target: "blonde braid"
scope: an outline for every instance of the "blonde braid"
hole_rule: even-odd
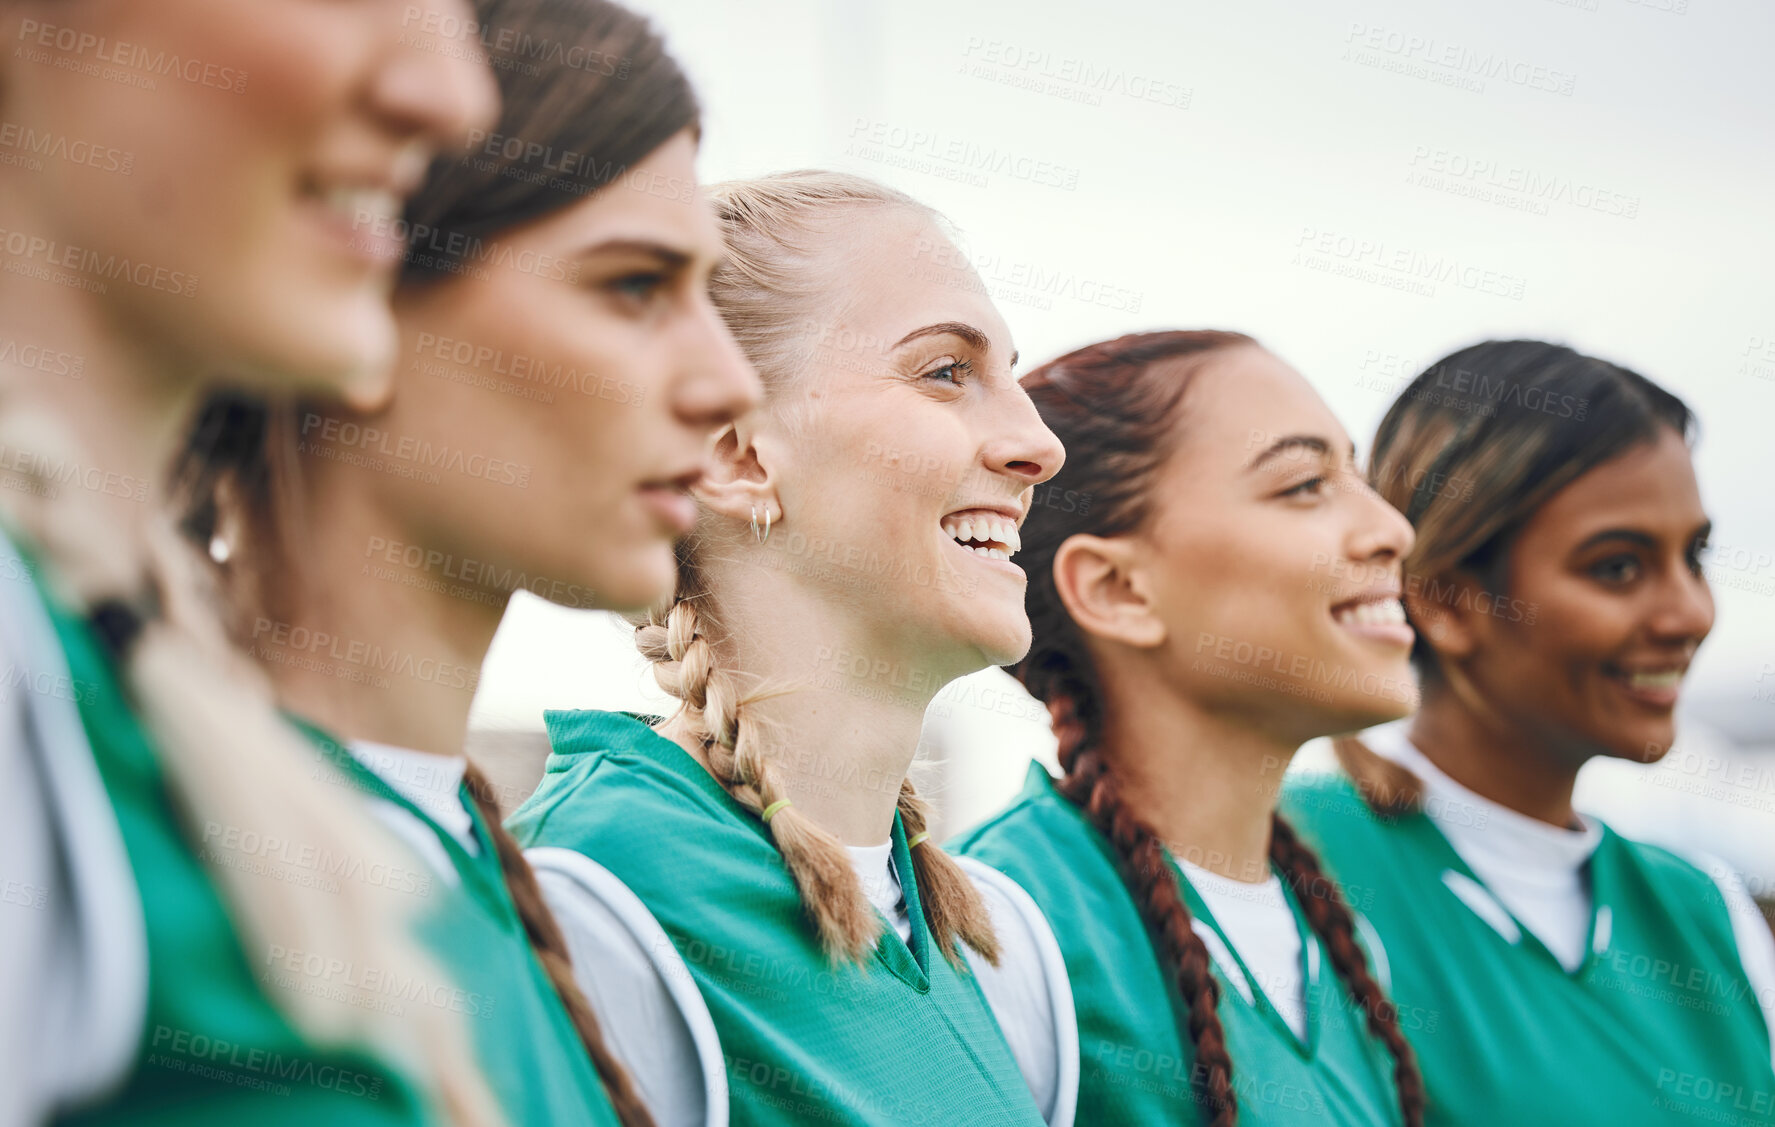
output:
[[[137,544],[78,487],[59,487],[40,472],[10,472],[25,481],[0,497],[0,507],[43,556],[57,598],[81,611],[159,602],[163,611],[130,615],[132,632],[120,642],[119,675],[153,742],[189,843],[220,892],[257,978],[259,953],[281,948],[322,954],[355,965],[445,982],[443,974],[410,938],[409,921],[417,906],[412,895],[350,879],[324,889],[270,879],[203,843],[236,828],[341,857],[367,874],[380,865],[419,871],[424,864],[371,819],[361,798],[320,781],[317,755],[276,712],[268,685],[251,665],[226,645],[220,625],[205,603],[194,562],[169,530],[157,529]],[[403,1017],[281,988],[266,995],[304,1037],[326,1047],[371,1049],[410,1075],[421,1093],[435,1093],[449,1122],[467,1127],[502,1125],[504,1118],[478,1069],[460,1018],[425,1005]],[[37,467],[86,463],[58,418],[46,413],[0,409],[0,447],[34,451]]]
[[[965,959],[957,944],[957,939],[972,948],[994,966],[998,965],[1000,949],[987,910],[970,878],[941,847],[927,838],[910,849],[923,910],[933,939],[948,961],[960,967]],[[918,795],[910,778],[902,782],[897,805],[909,843],[926,832],[928,807],[923,798]]]
[[[795,434],[807,403],[805,376],[820,367],[818,343],[831,310],[832,288],[824,237],[867,208],[904,209],[944,226],[939,214],[910,197],[862,177],[826,171],[805,170],[713,185],[709,190],[729,253],[709,286],[717,308],[764,382],[766,406]],[[701,744],[712,773],[743,807],[757,814],[785,797],[769,747],[776,742],[746,710],[767,693],[742,688],[735,673],[719,668],[716,652],[718,633],[694,535],[678,548],[678,589],[672,603],[633,620],[637,643],[662,689],[684,702],[681,716]],[[805,909],[833,958],[865,959],[877,944],[881,926],[841,843],[789,805],[775,810],[768,826],[801,892]],[[984,903],[970,880],[938,846],[926,840],[911,848],[915,880],[933,938],[948,959],[962,966],[957,939],[996,962],[998,947]],[[909,841],[924,833],[928,814],[910,782],[902,782],[897,805]]]
[[[687,728],[700,744],[713,775],[739,804],[756,815],[786,797],[775,763],[743,715],[747,707],[768,694],[744,692],[718,664],[706,614],[697,607],[707,596],[684,589],[700,585],[694,568],[681,568],[681,577],[689,575],[674,603],[637,624],[637,646],[653,662],[656,680],[664,690],[683,701],[681,713]],[[789,804],[776,809],[766,826],[785,861],[821,943],[834,960],[866,961],[880,940],[881,923],[841,842]]]

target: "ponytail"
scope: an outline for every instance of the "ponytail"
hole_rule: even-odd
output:
[[[1338,762],[1348,775],[1364,802],[1379,816],[1393,818],[1423,809],[1424,784],[1414,773],[1404,766],[1376,753],[1357,736],[1342,736],[1333,740],[1333,750]]]
[[[417,862],[361,808],[324,786],[313,771],[313,752],[277,713],[266,682],[227,643],[207,607],[191,556],[169,530],[155,528],[141,545],[104,516],[83,489],[59,489],[37,467],[79,463],[78,450],[55,418],[0,411],[0,443],[44,453],[24,475],[28,488],[0,499],[5,515],[43,555],[57,597],[86,615],[107,646],[116,671],[152,741],[189,844],[207,826],[250,828],[265,838],[308,844],[359,860],[364,866],[416,867]],[[410,904],[393,892],[350,879],[324,889],[268,879],[211,849],[196,850],[241,936],[244,955],[276,946],[320,952],[356,965],[396,968],[435,977],[430,960],[409,938]],[[371,1049],[408,1074],[421,1091],[435,1093],[450,1123],[478,1127],[504,1120],[474,1061],[459,1019],[426,1006],[400,1017],[369,1007],[347,1006],[297,990],[276,990],[266,995],[301,1035],[322,1046]]]

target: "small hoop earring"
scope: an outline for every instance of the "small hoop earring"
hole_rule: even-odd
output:
[[[764,522],[761,531],[759,522],[757,505],[751,506],[751,514],[750,525],[756,541],[761,544],[767,543],[770,534],[773,515],[767,503],[765,507]]]

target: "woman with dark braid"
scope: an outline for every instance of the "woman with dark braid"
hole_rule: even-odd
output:
[[[1023,533],[1034,644],[1012,672],[1052,714],[1062,778],[1034,765],[1020,799],[955,845],[1002,920],[1032,900],[1060,943],[1073,1014],[1048,1012],[1066,992],[1031,986],[1062,974],[1035,964],[981,967],[982,984],[1034,1090],[1062,1089],[1049,1123],[1099,1127],[1169,1124],[1421,1124],[1424,1090],[1397,1014],[1371,972],[1347,898],[1365,891],[1335,887],[1274,809],[1283,771],[1302,742],[1406,714],[1414,698],[1400,597],[1400,561],[1411,546],[1411,528],[1363,482],[1341,426],[1303,377],[1243,334],[1201,331],[1143,333],[1085,347],[1034,370],[1022,382],[1068,452],[1067,465],[1037,499]]]
[[[1415,1030],[1434,1125],[1775,1123],[1770,1023],[1775,1021],[1775,941],[1738,880],[1722,863],[1628,840],[1573,807],[1574,778],[1596,756],[1653,762],[1670,750],[1681,681],[1715,617],[1701,562],[1709,531],[1688,444],[1696,421],[1681,400],[1632,370],[1541,341],[1488,341],[1435,362],[1406,388],[1379,425],[1370,480],[1417,528],[1405,563],[1405,607],[1416,629],[1423,707],[1412,719],[1334,744],[1348,773],[1290,781],[1282,806],[1341,882],[1364,889],[1364,909],[1383,943],[1397,1000],[1426,1019]]]
[[[508,601],[521,588],[568,607],[638,608],[664,596],[674,577],[673,540],[689,531],[695,510],[685,490],[703,472],[713,431],[754,404],[759,383],[708,299],[708,276],[721,255],[720,233],[694,175],[699,110],[684,74],[643,19],[606,0],[480,0],[474,13],[504,99],[500,117],[469,152],[435,164],[396,231],[408,240],[393,300],[402,345],[391,403],[373,414],[313,404],[281,411],[242,393],[213,397],[195,430],[186,467],[190,533],[211,551],[238,612],[237,629],[324,756],[314,771],[341,792],[362,791],[429,864],[418,888],[423,938],[453,975],[453,992],[394,967],[348,967],[321,977],[335,1007],[443,1008],[467,1015],[482,1068],[512,1125],[651,1125],[647,1099],[673,1094],[640,1092],[606,1042],[605,1023],[636,1024],[629,1012],[600,1018],[575,983],[566,942],[519,847],[503,829],[493,789],[462,753],[473,692]]]

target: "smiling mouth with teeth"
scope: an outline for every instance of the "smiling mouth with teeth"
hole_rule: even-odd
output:
[[[1648,672],[1631,673],[1627,677],[1628,684],[1635,688],[1658,689],[1673,689],[1679,685],[1684,673],[1678,669],[1656,673]]]
[[[334,216],[354,229],[372,223],[394,221],[401,216],[404,202],[401,196],[386,188],[334,186],[320,195],[321,202]]]
[[[989,558],[1008,561],[1021,546],[1016,523],[1002,515],[978,511],[960,515],[951,515],[942,520],[943,531],[965,549]]]
[[[1334,611],[1334,619],[1341,624],[1356,625],[1406,625],[1407,619],[1401,600],[1394,598],[1357,602]]]
[[[1660,700],[1667,698],[1674,700],[1686,674],[1687,666],[1656,669],[1627,670],[1610,664],[1605,670],[1607,674],[1628,688],[1631,692]]]

